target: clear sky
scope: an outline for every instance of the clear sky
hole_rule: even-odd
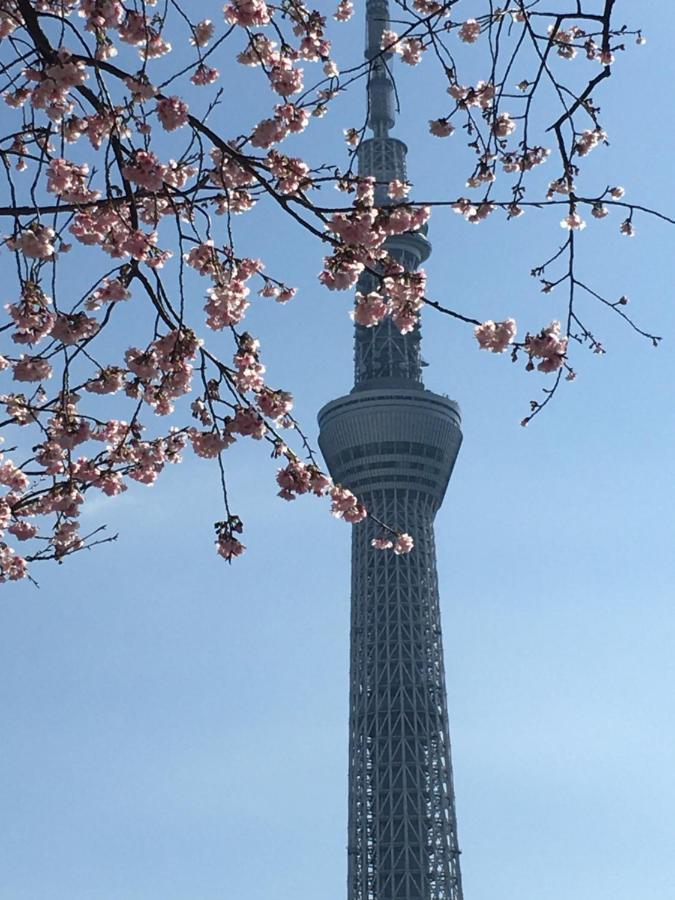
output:
[[[0,900],[345,900],[346,848],[349,532],[321,503],[304,497],[289,505],[274,496],[275,463],[250,443],[227,451],[234,509],[245,519],[247,554],[228,567],[212,549],[212,522],[221,517],[215,468],[190,454],[149,489],[139,487],[88,512],[87,524],[108,523],[119,542],[38,570],[39,590],[28,583],[2,587],[0,624]],[[603,358],[576,349],[577,378],[529,429],[517,425],[546,379],[479,350],[469,330],[428,314],[423,329],[427,385],[460,401],[466,439],[436,528],[459,831],[466,900],[671,900],[675,897],[675,662],[674,448],[673,229],[638,217],[634,240],[619,238],[617,215],[580,235],[578,255],[592,282],[614,296],[627,293],[637,320],[665,337],[658,351],[601,310],[587,309],[609,352]],[[298,414],[315,442],[317,409],[351,387],[351,327],[347,295],[331,295],[316,284],[322,251],[273,219],[257,223],[269,269],[284,270],[301,293],[288,307],[251,311],[250,330],[259,335],[272,381],[294,392]],[[528,272],[560,239],[556,213],[529,214],[508,226],[494,218],[477,228],[441,211],[431,218],[432,256],[427,266],[431,295],[477,318],[516,316],[524,333],[560,315],[562,298],[539,293]],[[608,184],[624,184],[629,198],[675,212],[672,101],[674,11],[669,3],[616,4],[644,27],[649,43],[622,56],[601,102],[612,148],[594,151]],[[465,189],[460,145],[424,137],[426,119],[442,113],[442,94],[428,71],[398,72],[405,119],[396,132],[408,141],[415,196],[454,198]],[[341,111],[319,123],[315,161],[336,160],[343,127],[360,122],[362,97],[357,90]],[[221,115],[242,115],[240,88],[227,81]],[[363,30],[357,20],[343,38],[357,56]],[[204,3],[214,20],[219,6]]]

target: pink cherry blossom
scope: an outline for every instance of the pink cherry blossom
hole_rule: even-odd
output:
[[[268,9],[264,0],[233,0],[233,2],[225,6],[224,11],[226,20],[231,24],[236,24],[243,27],[258,27],[266,25],[270,22],[270,15]]]
[[[28,281],[23,288],[21,302],[14,304],[7,304],[6,308],[15,326],[15,330],[12,335],[12,340],[19,344],[36,344],[52,331],[56,317],[50,308],[52,301],[37,285]]]
[[[157,102],[157,113],[160,121],[165,130],[172,131],[187,124],[188,120],[188,106],[183,100],[176,96],[173,96],[161,99]]]
[[[122,389],[124,382],[124,370],[118,367],[111,366],[100,370],[96,378],[88,380],[83,387],[88,392],[100,395],[114,393]]]
[[[213,67],[200,63],[196,68],[190,79],[191,83],[197,86],[206,86],[214,83],[219,77],[219,70]]]
[[[21,233],[11,241],[11,246],[23,254],[26,258],[45,259],[50,259],[54,254],[55,250],[53,242],[56,236],[54,231],[51,227],[42,225],[35,223]]]
[[[564,363],[569,338],[560,336],[560,321],[553,321],[536,335],[527,334],[524,343],[524,347],[530,358],[537,358],[542,361],[536,366],[539,371],[546,373],[559,369]]]
[[[480,24],[474,19],[467,19],[462,25],[458,32],[458,34],[461,40],[466,43],[475,43],[480,35]]]
[[[480,349],[488,350],[494,353],[503,353],[516,335],[517,327],[514,319],[510,318],[499,323],[489,320],[474,328],[474,334],[478,342]]]
[[[196,428],[192,428],[187,432],[195,454],[203,458],[216,458],[220,453],[234,442],[234,438],[228,434],[221,434],[216,431],[198,431]]]
[[[372,327],[380,323],[390,311],[389,305],[380,293],[375,292],[371,292],[364,294],[357,292],[355,305],[352,316],[356,323],[365,327]]]
[[[348,21],[352,16],[354,12],[354,8],[352,0],[340,0],[336,11],[333,16],[334,19],[341,22]]]
[[[582,230],[586,227],[586,223],[576,211],[572,211],[560,222],[560,226],[565,229],[570,231],[577,230]]]
[[[29,484],[29,479],[22,470],[15,465],[12,460],[0,461],[0,483],[6,486],[12,491],[25,491]]]
[[[290,412],[293,406],[293,398],[288,392],[279,390],[275,391],[269,388],[262,388],[258,394],[256,399],[257,405],[261,413],[268,418],[274,421],[279,421]]]
[[[337,518],[342,518],[346,521],[352,524],[357,524],[367,517],[367,511],[364,505],[360,503],[354,494],[350,491],[342,486],[336,485],[330,489],[329,493],[332,501],[331,508],[332,514]]]
[[[23,541],[28,540],[36,535],[38,530],[36,526],[30,523],[23,521],[22,521],[11,524],[8,528],[8,532],[17,538],[18,540]]]
[[[22,356],[19,360],[12,365],[14,378],[16,381],[35,382],[50,378],[53,372],[52,366],[47,360],[40,357]]]
[[[272,66],[270,74],[270,82],[273,88],[276,92],[284,97],[301,92],[303,88],[303,70],[294,68],[290,60],[284,57]]]
[[[205,19],[196,24],[193,29],[193,33],[190,42],[193,46],[202,47],[206,46],[213,36],[214,30],[214,25],[212,21],[208,19]]]
[[[4,583],[7,581],[17,581],[27,576],[27,565],[24,558],[17,555],[13,549],[4,544],[0,544],[0,583]]]
[[[421,61],[422,53],[427,49],[420,39],[408,37],[410,38],[404,38],[397,43],[396,49],[400,56],[402,62],[412,66],[416,65]]]
[[[66,345],[72,345],[80,341],[88,339],[97,333],[99,328],[99,324],[97,320],[82,313],[69,314],[59,313],[51,331],[51,336]]]
[[[266,433],[267,429],[263,419],[253,408],[238,406],[235,411],[234,419],[230,425],[230,431],[244,436],[249,436],[256,440],[262,439]]]
[[[280,489],[277,495],[288,501],[294,500],[296,496],[310,492],[312,485],[312,477],[309,467],[297,459],[292,459],[285,467],[278,470],[276,479]]]
[[[429,130],[432,135],[439,137],[446,137],[451,135],[455,130],[453,125],[446,119],[441,118],[439,119],[429,120]]]
[[[395,543],[394,541],[393,550],[396,555],[404,555],[410,553],[414,546],[413,538],[407,533],[402,533],[397,536]]]
[[[508,113],[500,113],[496,118],[492,126],[492,130],[494,135],[499,138],[505,138],[514,132],[516,128],[516,124]]]
[[[223,536],[216,541],[217,550],[218,554],[224,557],[229,562],[234,558],[243,554],[246,548],[239,540],[231,536]]]
[[[411,189],[411,184],[407,181],[402,181],[398,179],[395,179],[389,183],[387,193],[390,198],[395,199],[404,199],[409,193]]]

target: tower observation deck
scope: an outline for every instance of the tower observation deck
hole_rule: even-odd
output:
[[[351,489],[379,519],[414,536],[415,546],[411,554],[400,556],[370,547],[380,530],[370,519],[352,528],[352,558],[349,755],[348,900],[463,900],[460,872],[443,659],[433,522],[444,496],[462,440],[459,408],[455,402],[425,389],[422,381],[419,326],[403,336],[388,318],[372,329],[355,325],[355,382],[351,393],[327,404],[319,413],[319,443],[333,480]],[[380,53],[381,34],[389,25],[387,0],[367,0],[366,58],[369,62],[368,124],[372,134],[358,149],[359,174],[376,177],[376,202],[387,203],[387,184],[394,179],[406,179],[406,145],[388,134],[394,123],[394,90],[390,72],[391,54]],[[428,256],[432,247],[420,231],[388,239],[387,251],[408,270],[415,270]],[[375,277],[364,272],[357,287],[364,292],[375,289]]]

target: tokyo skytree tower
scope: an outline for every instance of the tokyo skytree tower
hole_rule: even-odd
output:
[[[349,753],[348,900],[462,900],[462,896],[443,659],[433,522],[442,501],[461,444],[460,415],[457,403],[427,390],[422,383],[419,327],[403,336],[388,318],[373,328],[355,325],[355,383],[351,393],[327,404],[319,413],[320,446],[333,479],[351,489],[379,519],[415,537],[412,553],[400,556],[373,548],[370,541],[381,533],[371,519],[353,527],[352,555]],[[370,65],[368,85],[368,125],[373,135],[358,147],[358,174],[377,178],[376,202],[387,204],[387,184],[395,179],[406,180],[406,145],[388,134],[394,123],[394,88],[390,73],[391,55],[380,51],[382,31],[390,27],[387,0],[367,0],[366,58]],[[385,249],[409,271],[416,270],[432,249],[422,231],[388,238]],[[357,288],[364,293],[377,289],[375,276],[364,272]]]

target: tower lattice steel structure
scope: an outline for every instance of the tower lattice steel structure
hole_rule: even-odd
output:
[[[458,404],[427,390],[422,383],[419,328],[402,336],[388,318],[374,329],[355,325],[355,384],[351,393],[326,405],[319,414],[320,446],[334,480],[352,489],[378,518],[415,536],[414,551],[401,557],[370,547],[379,530],[369,519],[353,528],[349,753],[348,900],[462,900],[441,633],[433,522],[443,498],[462,441]],[[388,182],[406,177],[406,145],[388,134],[394,123],[394,90],[389,68],[392,56],[380,53],[381,32],[389,26],[387,0],[368,0],[366,50],[369,69],[368,95],[370,137],[358,149],[359,174],[376,177],[378,203],[385,203]],[[427,258],[432,247],[419,231],[387,240],[387,249],[407,270],[414,270]],[[366,273],[359,281],[359,291],[374,290],[374,277]]]

